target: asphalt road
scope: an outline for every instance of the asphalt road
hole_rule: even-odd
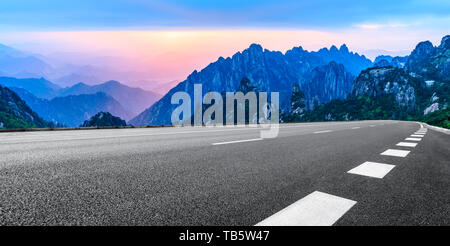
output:
[[[450,225],[450,136],[433,130],[424,131],[418,123],[389,121],[365,121],[359,122],[308,123],[281,125],[278,138],[259,140],[259,130],[252,128],[159,128],[0,133],[0,225],[255,225],[269,218],[282,219],[274,217],[280,210],[294,222],[320,222],[335,225]],[[368,161],[387,164],[391,169],[378,178],[347,172]],[[411,151],[404,157],[380,155],[388,149]],[[338,197],[342,203],[334,203],[326,196],[321,200],[308,195],[318,193]],[[418,130],[421,141],[405,141]],[[400,142],[416,142],[416,147],[395,146]],[[378,171],[370,167],[367,172]]]

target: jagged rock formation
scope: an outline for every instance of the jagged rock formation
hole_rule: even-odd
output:
[[[340,64],[344,65],[345,69],[355,76],[356,76],[363,70],[373,65],[371,61],[367,59],[364,55],[360,55],[357,53],[350,52],[347,46],[344,43],[338,50],[336,46],[332,46],[329,50],[325,48],[321,49],[317,52],[312,52],[322,58],[326,63],[333,61]]]
[[[376,97],[382,95],[390,94],[394,95],[396,103],[410,111],[416,110],[416,90],[425,87],[425,85],[420,83],[420,81],[408,75],[401,69],[390,67],[384,67],[382,68],[371,68],[364,71],[360,74],[353,85],[353,90],[352,95],[356,97],[361,96]]]
[[[171,105],[170,101],[173,94],[179,91],[187,92],[192,98],[194,84],[198,83],[203,85],[203,94],[211,91],[224,92],[222,91],[232,92],[236,91],[242,78],[246,77],[253,83],[251,84],[261,90],[269,93],[273,91],[280,93],[280,107],[284,112],[288,112],[290,107],[290,97],[292,93],[292,86],[296,83],[301,85],[309,81],[309,87],[313,93],[320,91],[314,88],[312,82],[317,82],[319,87],[323,86],[321,81],[315,80],[312,71],[317,67],[329,64],[331,60],[337,60],[342,62],[344,68],[348,67],[355,72],[359,69],[368,67],[372,64],[371,61],[356,53],[349,52],[347,47],[344,44],[339,50],[333,46],[330,50],[324,49],[314,52],[305,51],[302,47],[297,47],[285,53],[274,51],[264,50],[260,45],[252,44],[249,48],[228,58],[219,58],[216,62],[212,63],[199,72],[195,71],[184,81],[171,90],[160,100],[151,107],[130,121],[132,125],[159,125],[170,124],[170,116],[176,105]],[[324,95],[312,95],[304,94],[309,98],[313,98],[317,96],[319,103],[323,103],[320,99],[325,99],[325,102],[335,98],[340,98],[343,96],[341,91],[350,91],[345,89],[335,88],[336,94]],[[348,75],[344,75],[346,83]],[[316,71],[315,74],[320,74],[320,71]]]
[[[306,105],[308,110],[312,110],[316,106],[323,103],[326,103],[334,99],[345,98],[352,90],[352,86],[354,78],[351,73],[346,71],[343,65],[333,61],[326,65],[317,67],[312,71],[310,80],[300,85],[300,90],[304,93],[306,100]]]
[[[419,43],[409,57],[406,67],[406,70],[416,76],[420,76],[425,79],[442,80],[450,80],[450,35],[446,35],[442,40],[440,46],[434,47],[432,43],[428,41],[423,42]]]

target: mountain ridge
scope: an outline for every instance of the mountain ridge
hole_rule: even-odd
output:
[[[270,92],[275,91],[280,92],[280,105],[283,110],[288,111],[290,106],[289,99],[292,89],[294,83],[302,84],[312,79],[311,71],[316,67],[328,64],[330,59],[341,60],[350,59],[351,61],[344,62],[343,66],[348,66],[355,70],[354,64],[358,64],[362,69],[373,63],[363,56],[349,51],[347,47],[343,45],[339,51],[336,47],[322,49],[316,52],[311,52],[304,50],[301,46],[295,47],[283,53],[279,51],[272,51],[265,49],[259,44],[251,44],[247,49],[237,52],[229,58],[218,57],[217,61],[211,63],[200,71],[195,70],[183,81],[173,88],[155,104],[131,120],[129,124],[139,125],[170,124],[170,112],[172,112],[175,106],[170,104],[170,98],[176,91],[183,91],[193,96],[193,84],[198,83],[203,85],[203,93],[214,91],[220,92],[225,91],[233,92],[237,89],[242,78],[246,77],[257,87],[262,91]],[[333,100],[334,95],[330,96]],[[357,61],[365,61],[360,63]]]
[[[450,98],[450,36],[443,37],[440,45],[435,46],[429,41],[419,42],[409,56],[392,58],[393,57],[380,57],[375,66],[362,71],[353,84],[352,93],[345,99],[339,99],[333,100],[301,115],[297,111],[283,117],[287,120],[309,121],[350,120],[383,119],[412,120],[418,120],[449,128],[450,124],[448,105]],[[395,58],[404,63],[404,66],[395,66],[393,62]],[[298,104],[302,102],[303,98],[299,97]]]
[[[95,94],[99,92],[105,93],[111,96],[130,112],[133,115],[125,117],[128,119],[137,115],[147,107],[155,102],[160,96],[159,94],[139,88],[130,87],[117,81],[109,81],[96,85],[88,85],[83,83],[79,83],[69,87],[63,88],[43,78],[37,79],[32,78],[26,79],[20,79],[9,77],[0,77],[0,84],[4,86],[24,89],[39,98],[50,100],[57,97],[61,97],[73,95],[90,94]]]
[[[14,91],[37,113],[46,120],[49,121],[67,126],[79,126],[86,120],[87,120],[92,116],[102,111],[109,112],[122,118],[131,118],[132,114],[126,110],[123,106],[112,97],[104,93],[100,92],[93,94],[88,94],[72,95],[61,97],[56,97],[49,100],[35,97],[33,94],[21,88],[13,88],[9,88]]]

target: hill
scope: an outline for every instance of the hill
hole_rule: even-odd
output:
[[[0,86],[0,128],[38,128],[51,127],[52,125],[45,121],[34,112],[16,93],[9,89],[5,87]]]
[[[85,127],[90,127],[109,126],[127,126],[126,122],[119,117],[114,116],[108,112],[99,112],[88,120],[84,121],[84,123],[80,126]]]

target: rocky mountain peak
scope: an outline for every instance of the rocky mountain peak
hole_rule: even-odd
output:
[[[420,42],[415,48],[411,54],[411,56],[417,56],[426,57],[430,56],[434,52],[434,48],[433,44],[429,41],[422,41],[424,42]]]
[[[443,37],[440,45],[439,48],[444,49],[450,49],[450,35],[446,35],[448,36]]]
[[[335,45],[332,45],[330,48],[330,52],[338,52],[339,51]]]
[[[341,45],[341,47],[339,49],[339,51],[347,53],[349,53],[349,50],[346,44],[345,44]]]
[[[253,43],[253,45],[252,43],[246,51],[249,51],[251,53],[262,53],[263,51],[263,49],[261,45]]]
[[[406,70],[411,73],[411,72],[421,76],[425,79],[432,80],[448,80],[450,73],[450,35],[448,35],[443,38],[441,43],[439,47],[434,47],[431,42],[427,41],[419,43],[409,57],[406,66]]]

